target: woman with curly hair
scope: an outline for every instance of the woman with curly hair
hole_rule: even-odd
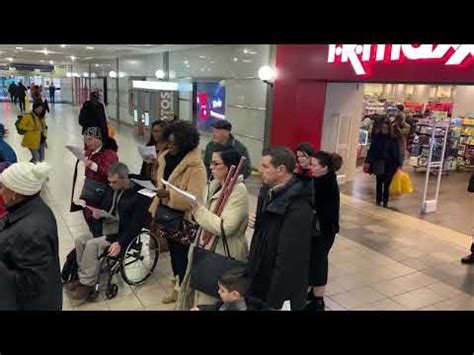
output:
[[[152,203],[149,210],[155,223],[163,233],[168,242],[173,273],[177,279],[174,290],[162,300],[163,304],[176,302],[180,285],[184,278],[187,266],[189,246],[192,241],[188,239],[189,224],[193,222],[192,215],[193,202],[183,197],[173,190],[167,189],[161,180],[165,180],[182,190],[187,191],[202,201],[206,185],[206,170],[202,161],[201,152],[198,146],[200,137],[197,129],[188,122],[175,120],[164,130],[163,137],[168,144],[168,149],[158,157],[158,168],[156,177],[157,187],[157,194]],[[165,225],[167,218],[162,218],[163,214],[172,215],[174,219],[181,214],[181,222],[178,232],[170,232],[171,228]]]

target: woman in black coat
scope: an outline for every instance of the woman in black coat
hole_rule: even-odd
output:
[[[306,310],[325,310],[324,296],[328,275],[328,255],[333,244],[337,233],[339,232],[339,215],[340,203],[339,188],[337,180],[336,171],[339,170],[342,164],[342,158],[337,154],[333,154],[322,151],[318,151],[311,159],[311,169],[313,177],[314,189],[314,204],[315,216],[313,222],[313,234],[311,242],[311,257],[309,273],[309,284],[311,288],[308,298],[311,302],[306,306]]]
[[[10,166],[1,174],[1,183],[0,194],[3,198],[7,207],[8,214],[3,220],[3,229],[0,233],[0,278],[1,282],[0,295],[0,310],[43,310],[58,311],[62,309],[62,287],[60,277],[60,271],[58,249],[58,235],[55,217],[50,209],[39,196],[42,186],[48,175],[50,168],[46,163],[35,164],[27,162],[20,162]]]
[[[383,201],[383,207],[387,207],[389,198],[389,187],[394,174],[400,167],[400,151],[398,142],[393,135],[390,120],[385,120],[381,126],[380,130],[374,136],[373,140],[369,149],[366,162],[369,164],[369,173],[376,175],[376,204],[380,206]]]

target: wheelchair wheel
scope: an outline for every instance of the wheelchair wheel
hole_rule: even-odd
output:
[[[129,245],[126,250],[122,259],[122,263],[120,271],[122,277],[127,284],[132,285],[136,285],[145,281],[153,272],[157,264],[160,252],[159,243],[156,237],[152,235],[149,231],[142,231]]]
[[[116,296],[118,292],[118,288],[117,284],[112,284],[107,288],[106,293],[106,297],[107,299],[111,299],[115,297],[117,297]]]

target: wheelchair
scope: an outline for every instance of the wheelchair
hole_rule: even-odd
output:
[[[113,282],[113,278],[116,274],[120,274],[123,280],[129,285],[138,285],[144,283],[153,273],[158,261],[160,253],[160,246],[157,237],[150,233],[149,229],[143,229],[116,258],[108,256],[108,248],[99,258],[101,261],[101,271],[93,290],[89,296],[87,301],[95,301],[99,294],[101,277],[104,270],[107,275],[106,287],[105,295],[107,299],[113,299],[118,294],[118,285]]]

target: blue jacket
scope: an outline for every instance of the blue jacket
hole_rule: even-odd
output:
[[[9,162],[13,164],[17,162],[17,157],[15,152],[11,146],[2,139],[4,138],[0,138],[0,154],[3,155],[4,160]]]

